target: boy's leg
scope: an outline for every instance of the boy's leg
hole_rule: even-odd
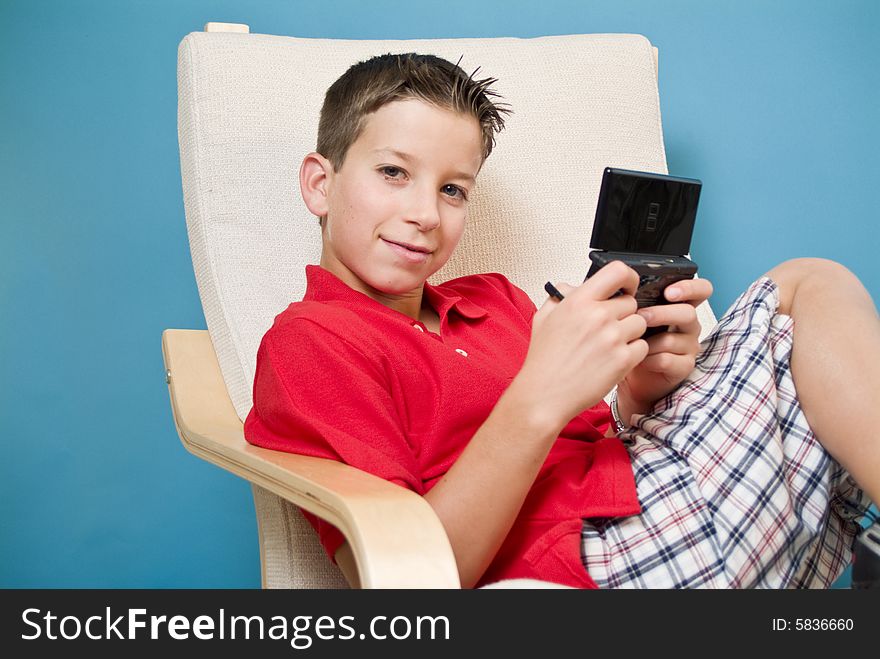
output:
[[[792,372],[802,409],[813,431],[826,449],[853,477],[875,503],[880,502],[880,318],[870,296],[855,275],[838,263],[823,259],[803,258],[784,262],[766,273],[779,287],[780,299],[779,313],[791,316],[794,321],[794,337],[791,361]]]

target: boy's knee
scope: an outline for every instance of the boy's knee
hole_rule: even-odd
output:
[[[773,280],[778,285],[780,301],[778,312],[789,316],[795,295],[801,286],[805,284],[824,286],[837,286],[859,282],[853,273],[843,265],[830,259],[810,257],[804,257],[786,260],[769,271],[765,275]]]

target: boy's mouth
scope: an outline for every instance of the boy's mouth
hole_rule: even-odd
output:
[[[426,248],[404,243],[399,243],[382,238],[383,241],[389,248],[393,252],[398,256],[410,263],[424,263],[432,252]]]
[[[430,250],[426,247],[417,246],[402,242],[394,241],[382,238],[384,240],[389,243],[403,247],[411,251],[425,253],[431,253],[432,250]]]

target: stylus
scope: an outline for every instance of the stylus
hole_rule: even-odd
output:
[[[560,301],[564,300],[564,295],[559,291],[555,287],[552,283],[548,281],[544,286],[545,291],[552,297],[556,298]]]

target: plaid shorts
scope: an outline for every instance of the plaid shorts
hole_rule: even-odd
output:
[[[584,520],[582,532],[582,560],[587,571],[600,588],[786,588],[831,586],[851,560],[853,540],[860,529],[858,522],[871,503],[848,474],[817,441],[799,405],[790,366],[794,321],[778,313],[778,289],[774,281],[763,276],[736,300],[701,346],[694,371],[678,388],[656,404],[651,413],[638,418],[637,425],[619,434],[630,451],[642,513],[633,517]]]

